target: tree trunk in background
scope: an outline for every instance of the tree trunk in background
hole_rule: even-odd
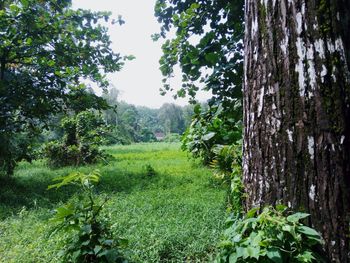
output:
[[[280,203],[286,204],[294,210],[306,211],[311,214],[309,224],[321,232],[326,242],[325,249],[332,261],[341,263],[350,262],[349,258],[350,156],[350,77],[348,65],[350,65],[350,0],[246,0],[245,11],[246,30],[245,37],[244,121],[245,126],[244,141],[244,182],[247,194],[246,209],[257,206]]]

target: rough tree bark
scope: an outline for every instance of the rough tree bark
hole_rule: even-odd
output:
[[[350,0],[245,0],[245,68],[244,91],[244,182],[247,194],[246,209],[267,204],[283,203],[295,210],[308,211],[311,215],[308,223],[321,232],[326,242],[325,251],[333,262],[349,263],[350,159],[350,77],[349,71],[350,59]]]

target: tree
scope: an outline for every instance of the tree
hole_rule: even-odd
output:
[[[164,127],[164,131],[167,133],[183,133],[185,129],[184,123],[185,121],[183,116],[183,112],[181,107],[176,105],[172,103],[164,103],[160,108],[158,114],[159,121],[162,125]]]
[[[160,61],[160,69],[165,78],[163,93],[172,90],[167,81],[174,73],[174,66],[179,63],[182,73],[182,87],[176,91],[175,97],[183,97],[187,94],[194,99],[196,93],[199,88],[197,84],[198,81],[205,84],[205,89],[212,91],[214,100],[220,101],[225,106],[231,107],[233,103],[239,103],[242,97],[241,88],[243,69],[242,65],[243,35],[244,33],[243,28],[243,0],[233,0],[229,1],[223,0],[214,1],[208,0],[186,0],[182,1],[174,0],[158,0],[155,9],[155,14],[162,25],[161,30],[161,35],[164,36],[174,27],[176,31],[175,37],[166,41],[162,48],[164,53]]]
[[[64,117],[61,121],[61,127],[64,134],[62,138],[55,141],[51,141],[45,145],[43,153],[47,159],[48,164],[52,167],[60,167],[72,165],[78,165],[95,163],[105,158],[106,154],[99,148],[104,142],[104,138],[103,138],[107,131],[107,129],[101,116],[91,111],[82,111],[75,115]]]
[[[117,108],[119,93],[121,92],[114,87],[113,87],[103,92],[102,96],[108,104],[110,107],[111,108],[104,111],[104,118],[107,124],[116,126],[118,121],[117,112]]]
[[[163,55],[160,61],[160,68],[164,77],[164,89],[160,92],[164,93],[173,91],[173,87],[168,84],[168,79],[173,76],[175,65],[179,65],[182,73],[182,87],[176,90],[175,97],[189,96],[190,102],[194,102],[196,94],[199,89],[199,83],[204,84],[204,89],[210,91],[213,95],[208,104],[210,108],[216,108],[221,105],[223,111],[221,116],[225,116],[223,125],[230,128],[235,133],[241,133],[241,125],[236,125],[242,121],[242,90],[243,68],[243,46],[244,24],[243,0],[233,0],[229,1],[221,0],[216,1],[206,0],[158,0],[155,9],[155,13],[162,26],[160,35],[164,36],[174,27],[175,37],[166,41],[162,47]],[[215,123],[203,122],[201,126],[204,130],[211,130]],[[195,136],[190,136],[184,144],[196,145]],[[216,119],[215,111],[208,110],[207,114],[213,114],[206,119],[211,121]],[[224,140],[230,144],[238,143],[238,139],[234,141]]]
[[[302,0],[286,1],[263,1],[247,0],[245,10],[245,31],[244,132],[244,183],[247,196],[245,208],[269,204],[284,203],[294,210],[303,210],[311,214],[309,223],[321,232],[326,242],[325,249],[330,259],[335,262],[349,262],[350,169],[350,74],[348,65],[350,65],[350,2],[341,0],[335,1]]]
[[[12,174],[17,160],[21,159],[20,155],[15,155],[12,147],[15,134],[23,130],[34,132],[41,126],[50,115],[61,111],[76,98],[72,92],[79,93],[79,89],[85,89],[80,80],[85,78],[97,83],[100,87],[106,87],[108,83],[105,78],[106,73],[120,70],[123,63],[120,55],[113,52],[110,47],[111,42],[107,34],[107,29],[99,24],[99,20],[109,21],[109,13],[103,12],[93,12],[79,9],[71,10],[71,0],[52,0],[48,1],[34,0],[2,0],[0,4],[0,110],[0,138],[2,146],[0,150],[0,167],[8,174]]]

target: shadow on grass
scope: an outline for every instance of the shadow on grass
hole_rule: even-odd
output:
[[[27,209],[46,208],[51,209],[57,207],[59,203],[64,203],[78,191],[78,187],[74,186],[66,186],[59,189],[55,189],[47,190],[47,187],[53,183],[53,178],[68,174],[67,169],[61,170],[50,170],[46,168],[35,172],[32,176],[26,176],[31,173],[27,171],[26,175],[19,174],[9,178],[0,177],[0,219],[16,214],[24,207]],[[110,194],[123,192],[126,193],[132,192],[134,188],[138,189],[147,188],[150,183],[155,179],[149,177],[146,173],[140,172],[124,172],[113,167],[113,170],[107,167],[101,169],[102,176],[101,181],[96,188],[98,193]],[[90,171],[94,168],[82,167],[72,167],[70,172],[75,171],[86,170]]]
[[[53,178],[65,175],[73,171],[89,172],[97,167],[73,167],[54,170],[43,167],[41,169],[28,167],[24,174],[21,170],[15,177],[7,178],[0,178],[0,220],[18,213],[24,207],[29,210],[40,208],[52,209],[56,207],[61,203],[67,202],[79,189],[74,186],[66,186],[59,189],[55,189],[47,190],[47,187],[53,183]],[[136,190],[138,191],[153,188],[170,188],[191,183],[193,182],[187,178],[180,177],[176,178],[166,174],[162,174],[158,173],[152,176],[143,170],[135,172],[125,171],[117,168],[113,165],[100,168],[102,176],[101,181],[96,188],[98,193],[110,195],[114,193],[129,193]],[[30,169],[34,170],[31,173]]]

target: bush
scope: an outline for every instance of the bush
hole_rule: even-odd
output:
[[[171,134],[167,134],[162,141],[165,142],[173,143],[174,142],[180,142],[181,140],[181,135],[180,135],[176,133],[169,133]]]
[[[129,145],[134,142],[133,138],[131,138],[127,132],[123,133],[125,132],[119,128],[121,127],[114,127],[113,130],[109,131],[106,132],[104,136],[105,140],[105,145],[116,145],[114,144],[123,145]]]
[[[55,180],[60,182],[50,186],[49,189],[56,188],[72,184],[81,187],[77,197],[70,202],[56,209],[56,214],[50,221],[57,223],[52,233],[63,231],[69,235],[64,248],[60,254],[63,258],[63,262],[73,262],[78,263],[99,262],[118,263],[127,262],[122,255],[120,250],[127,246],[127,240],[119,238],[113,239],[110,231],[109,220],[105,217],[100,217],[100,213],[107,201],[107,197],[103,202],[97,202],[97,197],[94,193],[94,184],[98,183],[100,178],[99,172],[95,171],[89,174],[73,173]]]
[[[228,205],[232,211],[235,211],[235,213],[241,214],[243,209],[243,199],[244,189],[242,181],[242,140],[239,140],[237,143],[229,146],[225,145],[216,145],[213,149],[215,156],[213,160],[210,165],[214,170],[214,176],[228,185]]]
[[[138,138],[140,142],[153,142],[157,141],[157,140],[153,132],[150,130],[146,128],[143,128],[140,133],[139,138]]]
[[[219,245],[220,251],[215,261],[217,263],[244,263],[257,262],[276,263],[289,262],[293,263],[300,262],[326,262],[322,257],[319,251],[323,242],[319,233],[313,229],[302,224],[300,220],[304,219],[310,215],[303,213],[297,213],[288,215],[285,206],[280,205],[275,208],[267,207],[257,216],[258,209],[253,209],[246,214],[244,218],[240,218],[237,214],[232,216],[227,221],[227,228],[225,232],[224,240]]]
[[[64,133],[62,140],[58,141],[53,141],[46,144],[43,151],[44,155],[47,159],[49,165],[53,167],[59,167],[71,165],[76,165],[96,163],[99,160],[107,157],[98,147],[104,143],[104,139],[103,137],[107,129],[102,119],[91,111],[86,111],[80,113],[75,116],[62,119],[61,123]]]
[[[4,133],[0,132],[0,176],[4,175],[8,176],[12,175],[16,166],[19,161],[25,160],[30,162],[38,157],[38,153],[36,149],[38,147],[38,143],[35,131],[28,131],[15,134],[11,133]]]
[[[146,174],[148,177],[152,177],[156,176],[157,173],[156,172],[152,165],[148,164],[144,167],[144,168],[146,172]]]
[[[237,121],[234,117],[227,114],[220,105],[212,105],[207,111],[203,111],[198,104],[194,109],[195,113],[191,124],[182,137],[182,149],[187,151],[192,154],[193,158],[201,158],[204,164],[209,164],[214,159],[215,155],[214,149],[215,145],[225,145],[236,144],[242,137],[242,127],[241,121]]]

